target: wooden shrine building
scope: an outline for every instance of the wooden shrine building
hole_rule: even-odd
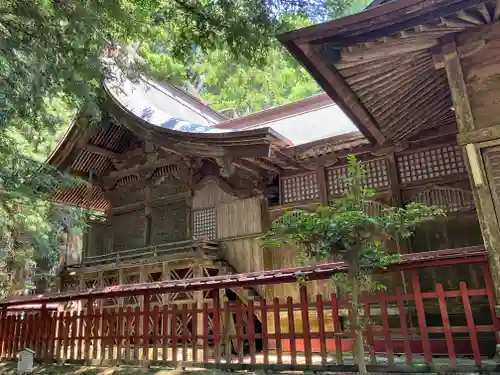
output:
[[[59,203],[82,206],[101,213],[90,217],[82,257],[66,256],[60,279],[63,291],[277,269],[294,266],[294,249],[261,250],[258,237],[287,210],[312,209],[343,195],[347,155],[355,154],[364,164],[368,173],[366,186],[378,190],[377,202],[401,206],[412,201],[438,205],[448,212],[446,220],[421,228],[411,242],[399,244],[397,252],[412,253],[483,245],[487,248],[498,301],[500,297],[500,234],[497,189],[499,130],[496,119],[497,63],[500,7],[493,2],[474,0],[398,0],[374,5],[362,13],[286,34],[280,38],[360,131],[344,131],[334,136],[295,145],[271,128],[279,119],[297,117],[331,102],[325,94],[245,117],[228,120],[191,97],[195,110],[161,122],[153,111],[137,109],[138,94],[125,97],[107,85],[107,96],[102,104],[103,116],[100,125],[90,128],[83,117],[76,120],[49,160],[50,164],[86,179],[86,184],[55,194]],[[481,289],[485,283],[476,265],[463,265],[450,270],[423,270],[422,290],[433,290],[436,281],[457,289],[459,280]],[[240,287],[225,289],[223,297],[246,304],[252,299],[298,298],[298,286],[291,284],[277,284],[244,289]],[[209,291],[159,295],[152,305],[200,303],[214,298]],[[109,298],[100,308],[143,305],[141,298]],[[332,287],[327,281],[313,281],[307,291],[311,299],[317,294],[330,295]],[[205,124],[181,130],[172,125],[181,119]],[[293,125],[314,131],[305,118]],[[281,320],[282,333],[287,331],[286,313]],[[405,285],[405,279],[393,279],[393,284]],[[310,324],[314,326],[316,317],[311,311]],[[270,332],[277,322],[268,321]],[[156,99],[156,108],[166,105]]]
[[[369,141],[374,152],[385,153],[389,164],[398,169],[398,177],[391,179],[392,198],[404,202],[420,194],[421,187],[408,189],[410,184],[433,186],[434,192],[450,189],[464,189],[468,194],[422,194],[430,198],[439,196],[437,203],[462,209],[468,205],[459,200],[467,196],[479,220],[493,275],[498,305],[500,301],[500,225],[499,174],[500,128],[497,120],[500,107],[497,102],[500,74],[500,56],[498,48],[500,41],[500,3],[496,1],[464,1],[376,0],[366,11],[327,23],[295,31],[280,38],[288,49],[309,71],[326,92],[345,112]],[[472,229],[461,238],[460,229],[455,228],[447,240],[455,243],[482,240]],[[421,151],[409,151],[422,141],[427,145]]]

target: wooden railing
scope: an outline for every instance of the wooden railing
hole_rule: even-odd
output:
[[[201,244],[193,240],[186,240],[177,242],[131,249],[99,255],[86,257],[84,259],[84,266],[88,267],[92,267],[100,265],[114,263],[118,264],[129,263],[140,263],[141,260],[161,260],[161,259],[169,256],[185,254],[194,254]]]
[[[212,297],[211,302],[163,305],[154,297],[166,289],[136,286],[135,295],[144,299],[141,307],[104,308],[103,301],[108,295],[79,293],[82,309],[78,312],[52,312],[45,310],[27,314],[18,310],[9,310],[9,303],[2,303],[0,326],[0,359],[15,359],[19,350],[25,347],[33,348],[40,360],[80,361],[96,364],[135,364],[144,363],[170,365],[181,362],[203,366],[239,369],[278,369],[355,371],[352,353],[354,335],[349,322],[351,311],[349,299],[335,294],[312,296],[308,295],[309,283],[301,284],[297,300],[292,298],[255,301],[249,300],[247,306],[237,301],[221,300],[219,290],[226,281],[210,278],[184,283],[184,290],[206,289]],[[364,323],[365,349],[370,371],[444,371],[459,368],[463,372],[477,370],[500,370],[492,359],[499,339],[499,322],[495,314],[495,300],[489,267],[484,257],[445,252],[421,253],[418,267],[393,268],[395,278],[403,272],[406,283],[394,289],[394,293],[382,292],[363,296],[360,311]],[[436,284],[433,289],[422,290],[421,277],[430,266],[444,272],[459,265],[470,265],[483,274],[474,281],[465,280],[455,285]],[[118,289],[110,287],[106,293],[119,298],[134,292],[132,288],[125,294],[115,293]],[[233,275],[227,281],[242,281],[251,275]],[[271,276],[261,278],[261,286],[274,282]],[[47,303],[58,298],[54,297],[32,299]],[[12,300],[11,304],[21,304],[21,300]],[[288,272],[274,271],[278,276]],[[253,317],[259,313],[261,322]],[[61,299],[74,298],[67,294]],[[176,291],[182,285],[175,283]]]

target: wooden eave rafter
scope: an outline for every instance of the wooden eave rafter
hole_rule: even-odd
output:
[[[365,136],[373,143],[386,143],[397,142],[413,137],[427,128],[447,125],[452,117],[450,96],[444,73],[436,71],[435,66],[440,64],[438,56],[433,56],[432,49],[439,44],[440,38],[453,33],[470,32],[492,22],[500,17],[500,4],[479,0],[444,0],[433,2],[422,0],[395,0],[366,10],[357,14],[282,35],[280,39],[295,58],[301,62],[333,100],[341,107]],[[471,46],[462,46],[461,53],[467,55],[482,50],[481,41]],[[427,104],[422,101],[425,96],[421,91],[434,94]],[[428,115],[423,113],[430,104],[434,113]],[[436,81],[442,81],[443,93],[436,86]],[[442,118],[437,112],[448,112]]]

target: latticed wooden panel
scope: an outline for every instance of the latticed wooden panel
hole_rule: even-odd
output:
[[[396,158],[401,184],[410,183],[418,181],[438,178],[449,175],[465,172],[465,169],[460,149],[456,146],[450,145],[423,150],[412,153],[401,155]]]
[[[282,179],[283,203],[287,203],[317,199],[319,199],[319,188],[316,173],[311,173],[309,174],[301,175]]]
[[[193,234],[195,238],[202,239],[211,240],[215,240],[217,236],[216,215],[215,208],[207,208],[193,211]]]
[[[183,200],[177,202],[173,202],[152,207],[151,214],[151,244],[156,245],[185,240],[187,231],[187,210],[188,210],[186,202]]]
[[[113,232],[113,252],[136,248],[144,246],[144,239],[145,217],[143,210],[137,210],[115,215],[110,218]]]
[[[366,178],[364,184],[364,188],[376,189],[378,190],[387,188],[390,184],[388,170],[386,160],[385,158],[381,158],[361,163],[364,167],[366,172]],[[347,190],[347,186],[345,180],[347,176],[347,165],[331,168],[327,170],[326,174],[329,196],[335,196],[342,195]]]

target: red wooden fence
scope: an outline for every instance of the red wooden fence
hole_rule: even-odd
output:
[[[3,309],[0,321],[0,359],[15,359],[22,348],[31,347],[41,360],[59,360],[107,363],[135,363],[139,361],[199,363],[208,366],[244,368],[258,366],[292,368],[321,367],[346,368],[355,364],[352,355],[353,333],[349,326],[350,304],[348,300],[334,294],[308,298],[307,285],[302,285],[299,299],[249,300],[246,305],[239,301],[221,301],[217,290],[212,292],[213,302],[164,305],[154,305],[151,291],[140,291],[144,301],[143,308],[122,307],[110,309],[103,307],[102,300],[90,298],[81,302],[86,308],[71,312],[52,312],[46,309],[31,312]],[[393,294],[383,292],[363,297],[361,310],[364,323],[365,347],[369,363],[387,368],[409,369],[416,364],[432,366],[455,365],[460,360],[460,368],[489,366],[499,339],[499,322],[495,316],[493,288],[487,263],[476,261],[476,267],[482,267],[482,285],[468,286],[463,282],[453,289],[438,283],[433,291],[422,291],[418,270],[409,270],[406,274],[408,291],[397,288]],[[460,263],[469,264],[470,259],[465,259]]]

